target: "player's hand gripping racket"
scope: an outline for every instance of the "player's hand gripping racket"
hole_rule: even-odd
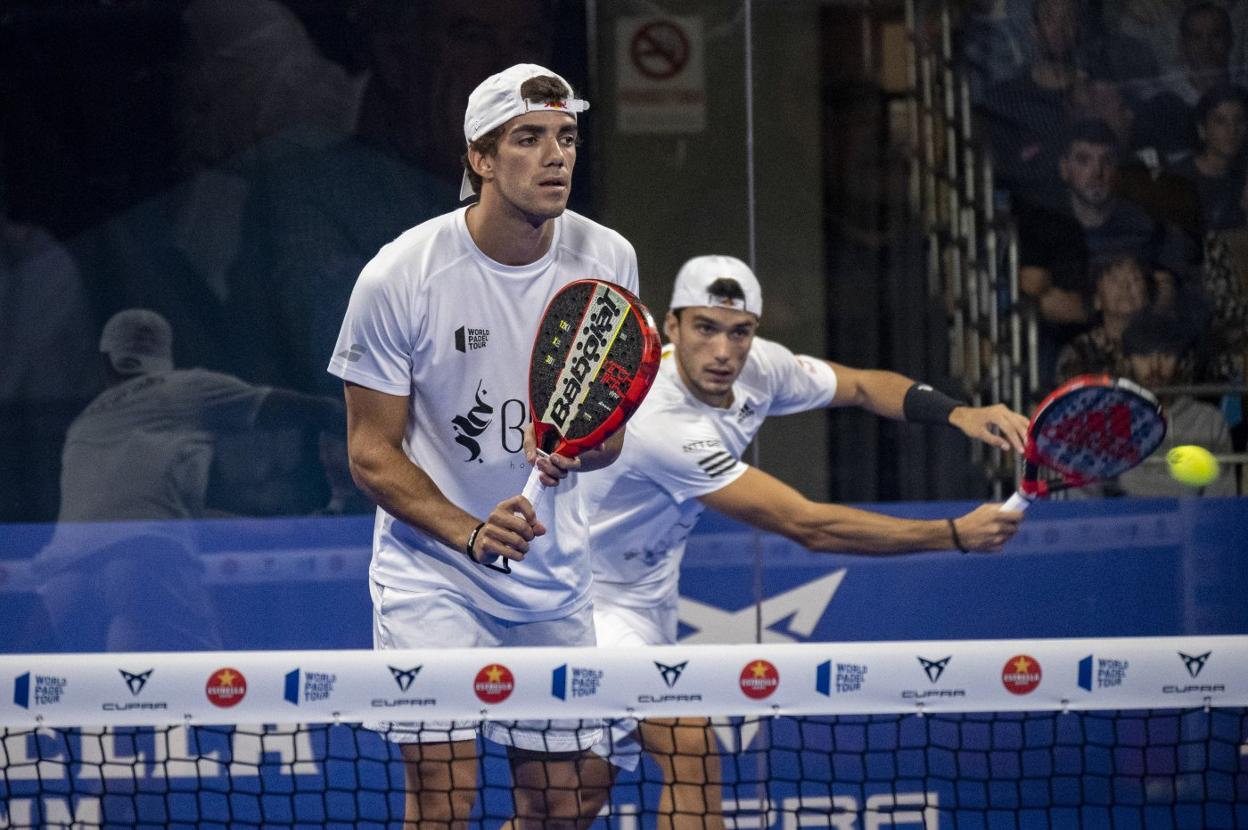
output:
[[[1036,499],[1062,489],[1083,486],[1112,478],[1136,466],[1155,451],[1166,434],[1167,425],[1161,406],[1153,394],[1132,382],[1107,375],[1083,375],[1071,379],[1053,391],[1042,403],[1030,421],[1024,455],[1025,459],[1024,473],[1018,490],[1002,507],[1009,510],[1024,510]],[[1041,467],[1056,472],[1060,477],[1057,481],[1041,480]]]
[[[648,310],[633,294],[617,285],[602,280],[588,279],[569,283],[552,298],[544,314],[532,350],[529,380],[529,403],[537,450],[547,455],[557,453],[570,458],[600,445],[625,424],[651,387],[659,366],[661,347],[658,331]],[[544,488],[535,464],[522,494],[536,507]]]

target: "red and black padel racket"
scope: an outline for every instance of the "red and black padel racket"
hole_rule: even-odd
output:
[[[1165,437],[1167,425],[1161,405],[1151,392],[1127,380],[1101,374],[1076,376],[1057,388],[1043,401],[1030,421],[1024,453],[1024,472],[1018,489],[1004,505],[1004,509],[1024,510],[1039,497],[1070,487],[1080,487],[1113,478],[1136,466],[1155,451]],[[1041,479],[1041,469],[1056,473],[1055,480]]]
[[[625,424],[651,387],[659,366],[661,346],[658,330],[647,308],[629,291],[605,280],[589,279],[568,283],[552,298],[544,314],[532,350],[529,379],[530,411],[538,452],[572,457],[600,445]],[[544,489],[535,466],[522,493],[535,505]]]
[[[538,452],[572,457],[602,444],[627,422],[649,391],[660,365],[661,343],[652,315],[636,296],[619,285],[600,279],[583,279],[567,284],[552,297],[543,315],[534,341],[529,372],[529,408]],[[522,493],[535,508],[545,489],[535,464]],[[485,563],[491,568],[510,574],[510,561],[500,556],[501,564]]]

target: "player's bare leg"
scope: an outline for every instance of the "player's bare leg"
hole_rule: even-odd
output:
[[[457,830],[467,828],[477,791],[477,757],[476,742],[471,740],[440,743],[410,743],[402,745],[406,783],[404,830]]]
[[[526,830],[540,828],[544,830],[580,830],[591,825],[608,799],[613,776],[610,764],[603,758],[590,751],[552,754],[513,749],[509,752],[515,796],[516,816],[502,830]]]
[[[722,800],[722,778],[720,761],[715,738],[708,719],[656,719],[641,721],[639,728],[642,745],[659,766],[664,780],[658,810],[658,829],[663,830],[721,830],[724,826]]]

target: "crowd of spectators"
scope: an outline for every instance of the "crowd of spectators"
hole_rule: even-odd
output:
[[[0,342],[7,364],[0,376],[0,522],[54,522],[78,473],[66,456],[66,431],[109,382],[99,357],[104,323],[126,309],[145,309],[169,324],[176,367],[222,373],[256,387],[274,387],[341,401],[341,385],[325,371],[353,283],[365,262],[402,231],[458,205],[464,101],[481,78],[517,62],[549,63],[555,47],[583,56],[584,19],[570,0],[353,0],[332,4],[294,0],[171,0],[158,3],[77,4],[18,2],[0,16],[0,100],[7,114],[0,135]],[[291,515],[371,509],[358,491],[345,492],[345,451],[305,424],[264,422],[211,434],[210,469],[187,516]]]
[[[0,95],[8,117],[0,134],[0,344],[7,361],[0,378],[0,521],[54,521],[59,512],[65,431],[107,383],[97,358],[103,323],[124,308],[148,308],[170,323],[177,366],[226,373],[247,383],[337,398],[341,391],[323,369],[353,282],[365,260],[397,233],[456,205],[463,101],[477,80],[509,64],[585,60],[585,11],[577,0],[345,0],[337,5],[297,0],[172,0],[164,3],[77,4],[18,2],[0,20]],[[967,0],[957,26],[959,52],[970,79],[979,130],[991,147],[1002,199],[1019,223],[1021,287],[1041,317],[1042,388],[1077,370],[1127,370],[1122,336],[1134,312],[1173,315],[1190,336],[1174,382],[1244,381],[1248,330],[1248,220],[1244,150],[1248,139],[1248,1],[1123,0]],[[310,429],[272,426],[215,435],[205,507],[212,514],[272,515],[367,507],[332,490],[342,455]],[[1230,396],[1223,407],[1242,447],[1240,400]]]
[[[1128,0],[1112,3],[1089,0],[973,0],[957,23],[957,53],[969,78],[978,129],[990,150],[999,187],[997,202],[1007,207],[1019,234],[1019,289],[1038,319],[1041,386],[1045,389],[1075,374],[1097,370],[1133,377],[1128,330],[1140,344],[1139,321],[1166,329],[1158,340],[1175,360],[1160,387],[1170,404],[1193,412],[1185,398],[1166,396],[1168,386],[1244,384],[1248,327],[1248,152],[1248,3],[1243,0]],[[1240,394],[1211,395],[1200,416],[1221,418],[1242,451],[1245,435]]]

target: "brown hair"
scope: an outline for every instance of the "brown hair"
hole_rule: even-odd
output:
[[[560,101],[572,96],[572,91],[557,78],[550,76],[537,76],[527,80],[521,85],[520,92],[521,96],[530,102],[548,104]],[[502,137],[505,129],[505,124],[494,128],[471,142],[470,147],[483,155],[492,156],[497,153],[498,144]],[[470,165],[466,151],[462,160],[473,192],[479,195],[481,191],[482,178]]]

